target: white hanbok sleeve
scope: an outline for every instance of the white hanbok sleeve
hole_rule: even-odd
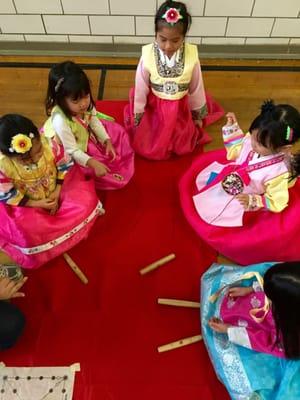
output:
[[[89,124],[92,130],[95,134],[100,142],[103,143],[107,140],[111,138],[110,137],[105,129],[103,125],[97,116],[97,112],[95,108],[94,107],[91,113],[91,118]]]
[[[91,157],[86,153],[79,149],[74,135],[72,131],[63,118],[59,113],[53,115],[52,119],[52,123],[53,127],[61,142],[67,154],[69,154],[75,161],[77,163],[85,167],[87,163]]]

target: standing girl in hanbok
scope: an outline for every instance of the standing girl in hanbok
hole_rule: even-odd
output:
[[[299,230],[295,220],[300,210],[299,201],[299,187],[292,195],[290,189],[295,185],[296,179],[300,172],[300,156],[291,154],[292,145],[300,139],[300,113],[293,107],[286,104],[275,105],[272,101],[266,101],[261,108],[261,113],[253,120],[247,135],[243,134],[233,113],[228,114],[228,123],[223,128],[223,137],[229,162],[224,164],[216,161],[225,161],[222,152],[216,151],[206,154],[203,158],[196,161],[182,179],[180,185],[182,204],[186,215],[200,236],[224,255],[241,264],[265,261],[284,261],[299,259],[298,246],[294,246],[294,240],[299,237]],[[273,255],[274,240],[280,240],[275,255]],[[196,188],[192,187],[191,178]]]
[[[201,320],[203,337],[212,362],[219,378],[227,388],[232,399],[258,399],[271,400],[300,399],[300,263],[296,261],[275,264],[271,263],[256,264],[243,267],[214,264],[201,278]]]
[[[169,158],[172,153],[180,155],[192,152],[198,144],[204,144],[211,139],[203,132],[202,127],[220,118],[224,110],[213,104],[212,100],[206,99],[198,54],[197,46],[185,42],[185,37],[191,24],[191,17],[183,3],[172,1],[166,1],[159,8],[155,17],[155,42],[142,47],[142,55],[137,68],[135,83],[135,89],[130,91],[130,104],[125,109],[125,125],[131,136],[134,149],[139,154],[149,159],[161,160]],[[213,116],[211,115],[214,106],[216,110]]]
[[[95,192],[93,181],[87,181],[79,168],[74,166],[69,156],[65,155],[57,145],[51,148],[48,142],[29,119],[17,114],[9,114],[0,118],[0,249],[16,262],[25,268],[36,268],[74,246],[88,234],[97,216],[104,212]]]
[[[130,145],[127,133],[119,124],[108,120],[100,120],[95,108],[88,77],[80,67],[71,61],[67,61],[56,65],[50,70],[46,103],[46,113],[50,116],[44,126],[45,135],[57,141],[72,158],[78,164],[83,168],[85,174],[94,178],[97,189],[118,189],[124,187],[130,180],[134,172],[134,153]]]

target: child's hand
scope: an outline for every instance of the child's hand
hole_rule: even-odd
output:
[[[97,164],[93,167],[96,176],[98,177],[105,176],[109,171],[110,173],[110,169],[102,163],[97,161],[96,160]]]
[[[231,112],[229,112],[226,114],[227,120],[227,125],[232,125],[237,122],[237,120],[235,114]]]
[[[139,125],[144,113],[136,113],[134,116],[134,126],[138,126]]]
[[[15,281],[8,278],[4,278],[0,280],[0,300],[7,300],[13,298],[19,297],[23,297],[26,295],[23,293],[18,291],[24,284],[28,278],[24,277],[18,281]]]
[[[200,128],[204,127],[203,126],[203,121],[201,120],[194,120],[194,124]]]
[[[112,144],[111,140],[109,139],[107,139],[105,143],[106,153],[106,155],[111,155],[112,159],[112,161],[115,160],[116,156],[116,152],[113,145]]]
[[[59,207],[59,198],[61,189],[61,185],[59,184],[58,183],[54,191],[49,195],[48,199],[54,200],[56,203],[56,207],[54,207],[50,210],[50,214],[53,215],[56,213]]]
[[[238,297],[245,296],[253,292],[253,288],[251,287],[231,287],[233,288],[229,288],[228,293],[229,297]]]
[[[241,193],[235,196],[235,197],[240,203],[244,208],[246,210],[248,209],[249,205],[250,196],[247,194]]]
[[[48,198],[52,200],[56,200],[58,203],[60,194],[61,189],[61,185],[59,184],[57,184],[55,190],[50,194]]]
[[[87,165],[93,169],[97,177],[105,176],[110,170],[106,165],[92,158],[90,158],[87,163]]]
[[[209,324],[210,328],[219,333],[227,333],[228,329],[230,326],[230,325],[223,323],[219,318],[213,317],[208,321],[208,326]]]
[[[58,205],[57,201],[49,198],[45,199],[37,200],[29,200],[26,204],[26,206],[30,207],[34,207],[41,208],[48,210],[52,212],[53,210],[57,210]]]

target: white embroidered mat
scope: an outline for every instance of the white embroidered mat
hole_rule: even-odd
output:
[[[68,367],[6,367],[0,364],[0,400],[71,400],[73,396],[73,389],[75,376],[75,372],[80,370],[80,364],[74,364]]]

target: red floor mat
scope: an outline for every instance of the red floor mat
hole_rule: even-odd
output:
[[[180,209],[177,185],[179,177],[188,167],[192,156],[161,162],[152,162],[136,158],[136,175],[125,189],[100,194],[106,210],[106,215],[98,219],[88,239],[71,250],[70,254],[89,278],[89,285],[83,285],[60,257],[42,268],[27,274],[31,277],[26,284],[26,297],[18,301],[28,320],[25,332],[15,348],[1,354],[1,359],[8,365],[28,366],[65,365],[80,362],[82,371],[76,375],[74,400],[196,400],[229,399],[225,390],[216,378],[203,343],[199,343],[166,353],[160,354],[156,351],[157,346],[185,337],[198,334],[200,330],[198,310],[192,309],[177,309],[156,304],[157,297],[169,297],[199,300],[199,277],[215,259],[216,254],[199,240],[187,223]],[[145,276],[140,276],[139,269],[149,263],[172,252],[176,253],[176,260]],[[100,102],[100,110],[121,118],[124,102]]]

